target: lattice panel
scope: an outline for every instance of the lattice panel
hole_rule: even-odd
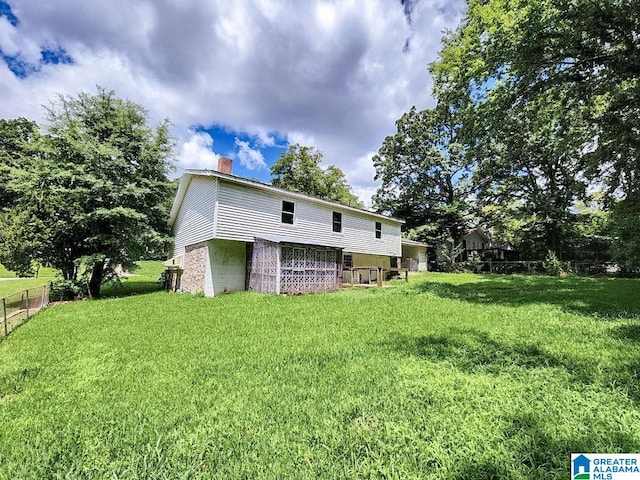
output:
[[[281,293],[295,294],[320,292],[338,289],[338,277],[337,273],[338,265],[336,261],[337,253],[336,249],[324,249],[316,247],[302,247],[281,246]]]
[[[277,263],[278,259],[277,250],[277,246],[275,243],[263,241],[256,241],[254,244],[251,262],[251,269],[249,286],[251,290],[264,293],[277,293]]]

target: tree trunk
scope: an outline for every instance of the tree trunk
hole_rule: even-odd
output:
[[[98,298],[100,295],[100,291],[104,269],[104,261],[99,261],[94,264],[92,271],[91,278],[88,285],[88,292],[90,298]]]
[[[75,270],[75,265],[71,264],[72,265],[66,265],[60,268],[64,280],[75,280],[74,276]]]

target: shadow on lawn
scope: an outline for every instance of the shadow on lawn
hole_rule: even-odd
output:
[[[625,324],[627,325],[622,325],[612,330],[612,335],[616,338],[627,341],[635,343],[640,343],[640,324]]]
[[[567,385],[584,386],[596,386],[596,390],[600,389],[620,392],[640,405],[640,361],[636,360],[603,366],[596,360],[575,359],[569,354],[556,355],[535,344],[507,344],[490,337],[487,333],[471,329],[453,329],[446,335],[433,335],[417,336],[395,335],[382,345],[405,354],[454,367],[467,374],[518,374],[516,370],[526,370],[551,368],[563,370],[569,378]],[[537,411],[533,404],[531,410],[499,419],[506,449],[517,454],[514,459],[484,458],[462,458],[447,478],[454,480],[474,480],[520,478],[524,475],[530,478],[566,478],[571,453],[597,451],[607,448],[611,453],[637,451],[639,445],[635,437],[620,431],[610,431],[605,436],[579,433],[569,438],[558,438],[543,411]],[[625,341],[637,342],[640,334],[635,325],[626,325],[613,331]],[[594,389],[585,390],[593,394]]]
[[[162,285],[158,281],[154,281],[132,280],[129,279],[122,281],[121,285],[106,285],[101,288],[101,298],[105,298],[124,297],[134,295],[139,295],[157,292],[162,290]]]
[[[507,345],[493,339],[485,332],[469,329],[454,329],[445,335],[433,335],[414,337],[400,335],[393,338],[390,343],[396,350],[435,362],[447,362],[466,373],[475,373],[480,371],[497,374],[507,367],[518,367],[527,369],[560,367],[576,375],[586,371],[586,365],[575,364],[544,351],[539,346],[532,344]]]
[[[591,360],[572,356],[569,352],[559,355],[547,351],[541,346],[527,343],[515,344],[507,344],[490,337],[487,333],[471,329],[453,329],[445,335],[430,335],[414,337],[403,335],[397,335],[388,340],[384,345],[397,351],[437,363],[448,363],[466,374],[485,373],[497,375],[514,368],[523,370],[550,368],[561,369],[571,377],[571,383],[578,383],[584,385],[598,385],[604,388],[616,389],[625,394],[636,403],[640,403],[640,360],[636,357],[613,364],[602,365],[595,359]],[[614,335],[626,335],[625,330],[616,329]],[[639,332],[633,330],[634,335]]]
[[[517,457],[512,459],[497,459],[493,461],[485,459],[466,459],[459,463],[450,477],[453,480],[475,480],[521,478],[523,473],[530,478],[566,478],[569,469],[571,453],[601,451],[604,440],[611,453],[637,451],[638,444],[632,436],[618,432],[611,432],[607,438],[603,439],[593,435],[579,435],[574,438],[554,438],[545,426],[547,422],[539,413],[526,412],[505,420],[507,425],[503,430],[504,441],[509,450],[517,452]]]
[[[481,282],[473,282],[456,285],[445,283],[426,281],[418,281],[408,288],[409,293],[431,293],[443,298],[449,298],[482,304],[495,304],[511,306],[523,306],[531,304],[549,304],[559,306],[565,311],[607,318],[631,319],[640,318],[640,281],[633,279],[623,279],[572,277],[563,278],[535,276],[505,276],[483,275]]]

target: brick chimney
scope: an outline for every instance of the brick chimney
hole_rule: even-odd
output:
[[[219,157],[217,170],[222,173],[223,173],[231,175],[232,173],[232,161],[230,158],[224,157]]]

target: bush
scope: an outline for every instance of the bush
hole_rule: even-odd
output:
[[[543,268],[545,273],[552,276],[559,276],[562,272],[562,262],[558,258],[554,251],[549,250],[545,259],[543,262]]]
[[[75,299],[84,296],[85,290],[81,284],[72,280],[57,279],[50,282],[50,286],[49,297],[50,301],[66,301]]]
[[[466,267],[471,271],[474,273],[479,273],[481,272],[484,265],[484,263],[480,258],[478,255],[474,255],[470,256],[466,263]]]

